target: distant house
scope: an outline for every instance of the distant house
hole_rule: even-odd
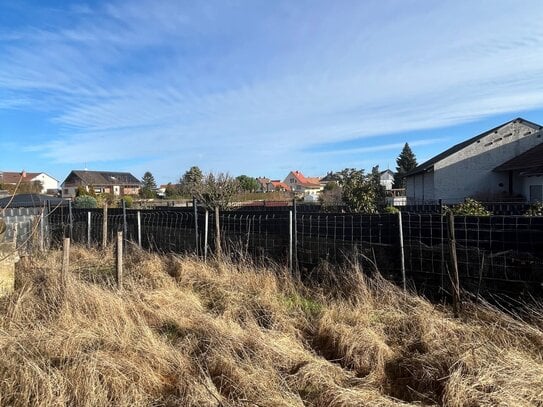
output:
[[[320,178],[319,183],[324,186],[329,183],[333,182],[338,183],[341,181],[341,175],[332,171],[330,171],[324,177]]]
[[[282,182],[279,180],[271,180],[269,183],[269,184],[273,189],[271,190],[275,191],[286,192],[290,192],[291,190],[289,186],[283,182]]]
[[[263,177],[258,177],[256,179],[259,185],[258,191],[256,192],[271,192],[275,190],[269,188],[273,188],[273,186],[269,184],[271,180],[269,178]]]
[[[77,187],[83,187],[88,191],[92,190],[96,193],[108,193],[119,196],[122,195],[134,195],[138,194],[141,186],[141,182],[136,177],[129,173],[125,172],[95,171],[81,170],[72,170],[68,176],[62,184],[62,197],[72,198],[76,196]]]
[[[11,172],[7,171],[1,172],[0,170],[0,184],[9,185],[16,185],[20,182],[30,183],[35,182],[39,182],[41,186],[41,193],[43,194],[48,193],[52,194],[56,194],[58,187],[58,180],[49,175],[44,172],[28,172],[24,171],[20,172]]]
[[[304,195],[316,195],[323,190],[324,186],[320,181],[320,178],[316,177],[306,177],[299,171],[291,171],[284,180],[283,183],[289,187],[292,191],[296,193],[300,193]]]
[[[543,127],[521,118],[517,118],[471,138],[450,148],[418,166],[406,175],[406,193],[408,202],[436,200],[440,199],[445,203],[458,203],[469,197],[487,201],[500,201],[513,199],[530,200],[538,198],[543,184],[542,171],[543,161]]]
[[[385,187],[387,191],[391,190],[393,188],[394,178],[394,172],[389,169],[386,170],[381,172],[380,173],[380,184]]]

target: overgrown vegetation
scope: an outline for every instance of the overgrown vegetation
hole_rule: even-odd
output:
[[[528,216],[543,216],[543,202],[535,202],[529,206],[531,207],[526,211],[525,215]]]
[[[77,208],[97,208],[97,201],[95,197],[88,195],[79,195],[75,197],[74,202],[74,206]]]
[[[436,306],[415,295],[406,294],[379,277],[368,278],[358,269],[333,270],[323,267],[314,273],[313,283],[302,284],[289,277],[283,269],[256,269],[248,264],[204,263],[197,260],[136,252],[126,258],[124,291],[113,289],[112,253],[88,251],[76,247],[71,254],[72,267],[63,290],[59,273],[61,253],[55,252],[41,259],[26,259],[19,269],[17,291],[0,301],[0,405],[157,406],[380,406],[427,405],[462,406],[535,406],[543,404],[543,312],[534,308],[531,323],[522,322],[486,306],[467,305],[462,320],[454,319],[447,308]]]
[[[482,203],[472,198],[467,198],[461,203],[453,206],[452,210],[455,215],[468,216],[489,216],[493,214],[486,209]]]

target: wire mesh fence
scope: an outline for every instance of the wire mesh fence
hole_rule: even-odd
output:
[[[451,291],[450,277],[451,257],[448,225],[442,213],[413,213],[369,215],[348,213],[296,212],[282,210],[257,212],[253,209],[245,211],[221,211],[219,218],[221,245],[225,253],[232,257],[246,257],[258,260],[289,264],[302,275],[322,263],[340,264],[355,257],[365,268],[377,266],[380,272],[388,278],[400,282],[403,278],[408,285],[428,295],[445,295]],[[474,293],[492,292],[543,297],[543,218],[518,216],[454,216],[454,223],[459,274],[462,288]],[[117,231],[125,231],[125,238],[147,250],[204,255],[214,253],[216,240],[214,213],[188,207],[145,210],[132,210],[112,209],[108,211],[105,237],[112,242]],[[60,242],[63,237],[71,237],[74,241],[92,246],[102,245],[104,237],[103,210],[58,208],[47,216],[48,226],[53,242]]]
[[[543,296],[543,217],[507,216],[454,216],[454,223],[459,274],[462,288],[473,293],[493,292],[514,295],[521,294]],[[425,292],[445,291],[450,293],[450,261],[451,257],[447,223],[442,214],[418,214],[404,213],[403,219],[404,238],[407,274],[419,289]]]

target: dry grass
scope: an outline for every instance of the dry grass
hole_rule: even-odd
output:
[[[21,265],[17,292],[0,301],[0,406],[46,405],[119,406],[169,405],[200,406],[356,406],[438,405],[457,406],[543,406],[543,319],[536,311],[533,323],[525,323],[485,306],[469,306],[462,320],[455,320],[449,311],[413,295],[407,295],[380,278],[369,279],[354,268],[333,274],[320,271],[318,286],[301,286],[280,270],[256,270],[248,265],[204,264],[198,261],[136,252],[127,258],[125,288],[121,293],[112,286],[111,254],[75,248],[72,253],[73,269],[63,291],[59,274],[60,252]]]

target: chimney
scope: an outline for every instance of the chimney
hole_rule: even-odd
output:
[[[26,178],[26,172],[23,168],[23,172],[22,170],[21,175],[23,179]]]

